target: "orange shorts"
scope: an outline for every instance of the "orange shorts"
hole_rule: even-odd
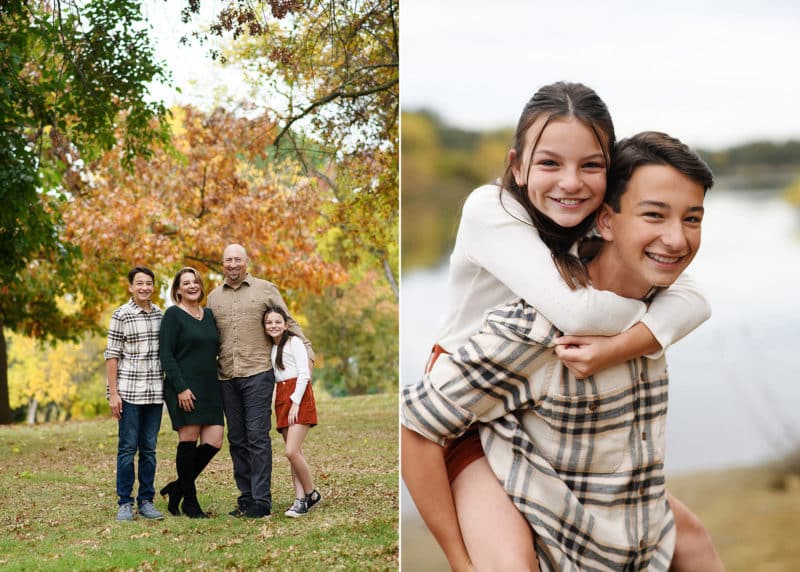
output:
[[[295,390],[297,379],[293,378],[280,382],[276,382],[275,399],[276,429],[279,430],[289,427],[288,415],[292,404],[290,397]],[[311,382],[309,382],[303,395],[299,408],[297,423],[314,427],[318,424],[317,414],[314,396]]]
[[[445,448],[444,452],[445,456],[445,463],[449,481],[451,484],[460,473],[464,469],[473,462],[485,456],[480,439],[477,425],[471,425],[464,434],[450,442]],[[441,354],[446,353],[450,353],[445,350],[440,345],[436,344],[433,348],[430,357],[426,366],[426,373],[430,371]]]

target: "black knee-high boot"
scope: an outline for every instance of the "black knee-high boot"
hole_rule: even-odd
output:
[[[194,460],[191,469],[191,478],[196,481],[197,477],[201,474],[212,458],[221,450],[209,444],[202,444],[194,450]],[[180,505],[183,498],[183,490],[180,482],[177,478],[161,489],[160,494],[164,497],[168,497],[168,510],[173,516],[181,516]],[[182,448],[179,443],[178,452],[176,456],[176,467],[179,463],[178,458],[185,456],[190,449],[188,445]],[[186,462],[182,460],[181,463]]]
[[[174,516],[180,516],[181,514],[179,506],[183,496],[179,481],[177,480],[172,481],[163,487],[160,491],[161,496],[168,499],[168,511]]]
[[[160,490],[161,497],[168,497],[168,511],[174,516],[181,516],[180,504],[183,497],[183,493],[180,482],[178,479],[170,482]],[[179,460],[185,455],[188,450],[188,447],[185,448],[181,447],[181,443],[179,441],[176,454],[176,471],[178,465],[183,461]]]
[[[197,446],[195,442],[183,441],[178,444],[178,452],[176,461],[178,476],[178,481],[183,497],[181,508],[183,514],[191,518],[207,518],[207,516],[202,510],[198,502],[196,493],[195,480],[196,476],[194,470],[196,459]]]
[[[197,447],[195,452],[193,472],[194,479],[196,480],[203,471],[214,456],[218,453],[220,449],[207,443],[204,443]]]

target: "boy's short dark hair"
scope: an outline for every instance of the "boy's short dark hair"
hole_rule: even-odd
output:
[[[139,273],[143,273],[149,276],[155,283],[155,277],[153,271],[146,267],[140,266],[136,266],[129,271],[128,276],[128,280],[129,284],[133,284],[134,279],[135,275]]]
[[[679,140],[661,132],[646,131],[619,141],[615,147],[611,167],[608,174],[608,181],[605,202],[616,212],[620,211],[621,198],[636,168],[647,165],[665,165],[670,166],[702,185],[705,192],[713,186],[713,175],[707,164],[690,148]]]

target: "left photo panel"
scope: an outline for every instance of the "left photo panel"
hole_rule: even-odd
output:
[[[0,565],[21,569],[202,569],[397,570],[399,566],[398,370],[399,366],[399,0],[275,1],[45,0],[5,2],[0,10],[0,195],[3,205],[0,214],[0,506],[10,532],[0,543]]]

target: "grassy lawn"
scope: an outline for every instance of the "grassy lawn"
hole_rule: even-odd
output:
[[[702,520],[710,532],[727,572],[800,572],[800,477],[796,473],[789,476],[776,465],[753,467],[722,470],[668,477],[667,482],[669,490],[690,507]],[[410,572],[444,572],[449,569],[442,553],[418,516],[408,513],[403,523],[402,570]]]
[[[668,478],[668,488],[700,517],[710,532],[728,572],[792,572],[800,570],[800,483],[797,476],[787,478],[775,465],[706,472],[678,477]]]
[[[273,516],[269,519],[238,519],[227,516],[239,494],[234,485],[227,443],[198,480],[199,501],[211,518],[203,521],[168,515],[165,501],[156,496],[156,507],[167,515],[164,521],[117,522],[115,486],[116,442],[116,421],[112,419],[38,426],[0,426],[0,568],[4,570],[396,570],[398,553],[398,507],[397,396],[392,394],[334,399],[319,397],[320,425],[311,430],[303,448],[325,501],[305,518],[292,519],[282,515],[295,497],[281,437],[273,431]],[[177,438],[165,413],[158,445],[157,490],[175,476],[174,456]]]

